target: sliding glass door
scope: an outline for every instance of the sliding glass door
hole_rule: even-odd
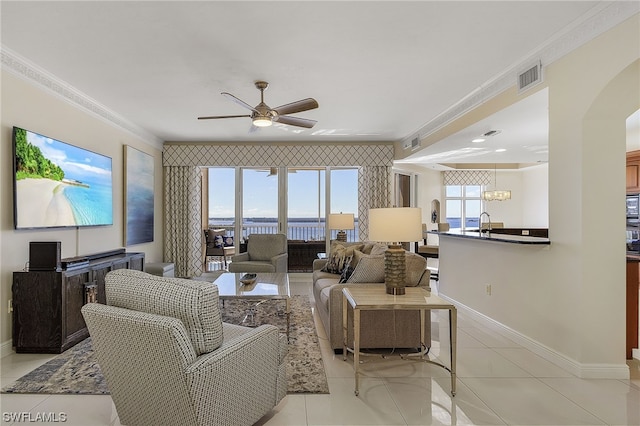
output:
[[[327,237],[326,216],[330,213],[353,213],[355,218],[355,229],[347,231],[349,241],[356,241],[358,237],[358,168],[305,167],[299,168],[239,168],[211,167],[208,171],[207,190],[204,201],[206,216],[205,228],[226,228],[227,234],[235,237],[236,242],[241,242],[252,233],[285,233],[290,240],[314,241],[324,241]],[[330,239],[336,239],[336,229],[328,235]]]
[[[226,235],[233,236],[234,230],[236,213],[235,190],[235,168],[228,168],[216,167],[209,169],[208,178],[208,204],[207,227],[213,229],[226,229]]]
[[[325,239],[325,180],[326,173],[325,168],[289,168],[287,175],[287,218],[288,238],[291,240],[316,241]]]
[[[354,213],[354,229],[343,230],[347,233],[347,241],[359,241],[358,222],[358,168],[332,168],[330,171],[330,199],[329,203],[330,209],[330,213]],[[332,230],[329,239],[336,239],[339,230]]]
[[[261,234],[271,234],[280,232],[279,220],[279,185],[278,180],[279,174],[277,168],[260,169],[246,168],[242,168],[242,205],[241,218],[242,221],[241,232],[244,239],[252,233]]]

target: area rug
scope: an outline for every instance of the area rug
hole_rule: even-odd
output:
[[[106,382],[94,355],[90,337],[2,389],[2,393],[78,394],[110,394]],[[286,359],[287,365],[287,385],[289,394],[310,393],[327,394],[329,390],[308,296],[292,296],[290,302],[291,313],[289,351]],[[257,326],[263,324],[277,325],[284,334],[286,330],[286,318],[284,314],[284,301],[268,301],[255,306],[255,302],[227,300],[223,308],[223,321],[230,323],[251,326]]]

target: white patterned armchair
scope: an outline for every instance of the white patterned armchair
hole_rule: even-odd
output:
[[[110,272],[106,277],[107,305],[94,303],[83,305],[82,312],[89,330],[97,360],[105,377],[121,423],[128,425],[252,425],[276,406],[286,394],[286,373],[284,358],[287,352],[286,339],[275,326],[264,325],[254,329],[223,323],[219,309],[217,286],[207,282],[155,276],[138,271],[121,269]]]
[[[247,251],[231,257],[229,268],[229,272],[282,272],[286,273],[288,270],[288,248],[286,235],[282,234],[252,234],[248,236]]]

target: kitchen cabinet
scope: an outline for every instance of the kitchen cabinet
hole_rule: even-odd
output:
[[[626,189],[627,193],[640,193],[640,151],[632,151],[627,153],[626,162]]]

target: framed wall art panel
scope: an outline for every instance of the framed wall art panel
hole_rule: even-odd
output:
[[[154,160],[152,156],[125,144],[124,148],[125,178],[125,245],[129,246],[137,244],[152,242],[154,238]]]

